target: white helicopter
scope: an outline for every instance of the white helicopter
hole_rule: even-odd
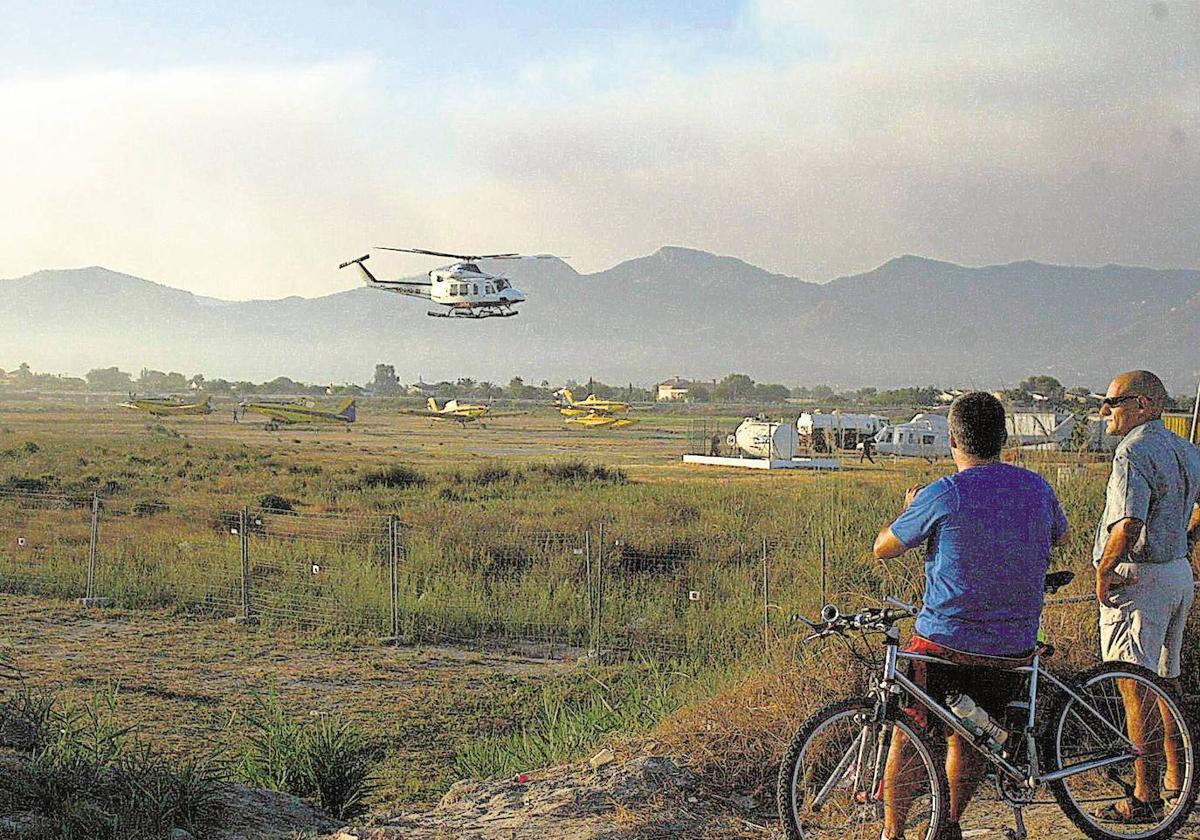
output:
[[[428,271],[428,281],[402,280],[378,280],[364,265],[369,255],[341,264],[338,269],[356,265],[368,286],[397,293],[426,299],[446,307],[449,311],[427,311],[430,316],[480,319],[491,317],[509,317],[519,314],[514,307],[525,300],[525,294],[513,287],[507,278],[483,272],[476,263],[484,259],[504,260],[515,259],[546,259],[554,257],[547,254],[526,256],[514,253],[478,255],[453,254],[422,249],[378,247],[384,250],[452,258],[460,262]]]

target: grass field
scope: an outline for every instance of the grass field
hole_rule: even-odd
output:
[[[263,430],[260,424],[234,424],[227,413],[160,421],[106,404],[0,400],[0,575],[8,591],[72,598],[85,587],[92,492],[103,497],[95,590],[116,600],[111,633],[70,639],[72,606],[22,597],[6,610],[2,629],[38,679],[80,692],[122,681],[128,716],[180,751],[228,732],[233,710],[270,677],[302,708],[337,707],[356,719],[383,748],[379,802],[429,801],[458,773],[507,772],[525,761],[559,759],[586,749],[611,729],[647,728],[681,705],[689,709],[668,728],[680,743],[710,744],[714,766],[734,787],[759,786],[779,736],[752,729],[787,728],[807,705],[845,688],[845,667],[804,652],[798,664],[779,670],[780,652],[791,662],[789,612],[816,613],[821,601],[821,547],[825,554],[826,599],[850,606],[887,593],[914,600],[922,589],[920,556],[882,566],[868,557],[872,538],[898,512],[905,487],[947,473],[953,466],[904,460],[861,466],[851,459],[840,473],[771,473],[680,464],[690,418],[685,412],[640,412],[638,426],[618,431],[572,431],[548,408],[468,429],[388,412],[367,402],[354,428]],[[585,652],[600,626],[607,646],[672,656],[670,670],[631,664],[587,667],[468,654],[378,647],[373,638],[390,627],[388,516],[404,523],[396,595],[403,634],[417,642],[530,642],[548,650]],[[1056,486],[1071,521],[1074,537],[1053,559],[1058,567],[1089,570],[1091,528],[1101,502],[1106,464],[1050,454],[1022,457]],[[300,514],[260,513],[247,532],[253,582],[265,627],[237,628],[202,620],[202,614],[235,614],[240,603],[241,539],[228,533],[242,507],[261,508],[269,495]],[[1095,642],[1089,605],[1050,610],[1045,623],[1071,664],[1090,660]],[[727,713],[729,742],[718,739],[711,714],[727,698],[753,706],[754,686],[774,686],[791,707],[767,719]],[[30,494],[81,499],[79,506],[29,503]],[[784,672],[811,688],[801,697],[778,682]],[[53,646],[38,630],[53,613]],[[596,587],[603,586],[604,616],[595,616]],[[182,633],[188,645],[155,646]],[[749,694],[736,686],[751,671]]]

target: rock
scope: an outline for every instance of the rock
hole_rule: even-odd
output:
[[[438,806],[442,808],[450,806],[462,799],[465,793],[473,789],[473,784],[467,780],[461,780],[454,782],[441,799]]]
[[[589,765],[594,771],[604,766],[610,764],[615,760],[615,756],[611,749],[603,749],[589,760]]]
[[[752,812],[758,807],[757,801],[754,797],[746,795],[733,795],[730,800],[733,805],[740,810],[747,813]]]

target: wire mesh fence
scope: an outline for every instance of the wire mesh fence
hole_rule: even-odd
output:
[[[332,634],[373,634],[408,642],[508,648],[535,655],[721,661],[769,653],[780,636],[797,632],[792,613],[816,616],[825,602],[848,607],[887,595],[916,603],[923,587],[922,559],[882,565],[866,559],[858,533],[833,528],[827,541],[815,520],[811,531],[786,540],[749,539],[727,534],[627,533],[607,522],[579,531],[536,530],[517,525],[486,531],[453,521],[411,524],[394,515],[307,514],[260,507],[216,507],[178,501],[136,500],[7,490],[0,492],[0,591],[68,598],[102,598],[122,608],[171,608]],[[1083,594],[1049,599],[1043,622],[1050,638],[1080,659],[1096,653],[1094,598]],[[1200,669],[1185,661],[1184,687],[1188,694],[1200,695]],[[1186,660],[1200,637],[1200,627],[1188,626]]]

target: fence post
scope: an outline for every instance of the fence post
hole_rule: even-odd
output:
[[[589,526],[584,533],[585,575],[585,586],[587,602],[588,622],[588,645],[590,650],[594,650],[595,644],[595,611],[592,568],[591,543],[591,527]]]
[[[93,492],[91,506],[90,538],[89,545],[89,555],[85,593],[86,602],[92,602],[95,596],[95,576],[98,552],[99,501],[98,493]]]
[[[602,649],[603,637],[604,564],[605,546],[605,533],[604,522],[599,522],[599,541],[597,561],[597,587],[596,610],[596,663],[603,663]]]
[[[770,648],[770,636],[769,613],[770,603],[769,580],[768,549],[767,538],[762,538],[761,564],[762,588],[763,597],[762,610],[762,621],[764,652],[764,660],[769,656]]]
[[[390,587],[391,635],[393,643],[398,643],[399,637],[398,587],[398,524],[396,515],[392,513],[389,517],[389,565]]]
[[[242,603],[241,608],[242,612],[241,619],[248,624],[251,620],[251,603],[252,599],[249,560],[249,527],[250,519],[248,507],[242,507],[239,516],[239,530],[241,563]]]

